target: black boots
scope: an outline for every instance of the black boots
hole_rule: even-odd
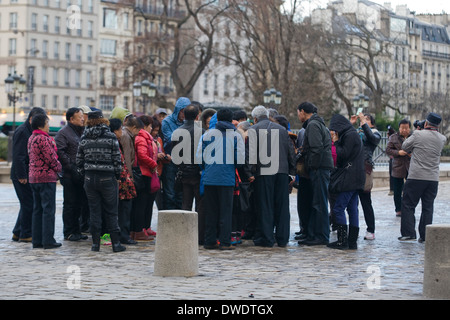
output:
[[[119,232],[115,232],[110,234],[111,237],[112,247],[113,252],[121,252],[126,250],[126,247],[122,246],[120,242],[120,234]],[[98,233],[92,233],[92,244],[91,251],[96,251],[97,253],[100,249],[100,234]]]
[[[347,250],[347,249],[356,250],[357,248],[357,240],[359,233],[359,227],[352,226],[350,225],[348,229],[348,235],[347,232],[347,225],[336,224],[337,234],[337,241],[329,244],[327,246],[334,249]]]
[[[357,240],[359,233],[359,227],[351,226],[350,224],[349,228],[348,241],[348,248],[351,249],[356,250],[357,248]]]
[[[121,252],[126,250],[126,247],[122,246],[120,242],[120,232],[114,232],[110,234],[111,238],[113,252]]]
[[[100,234],[98,233],[92,233],[92,244],[91,251],[93,251],[98,252],[100,249]]]
[[[337,230],[337,241],[328,244],[327,247],[331,248],[336,249],[344,250],[349,248],[348,245],[347,226],[348,225],[335,224],[335,226]]]

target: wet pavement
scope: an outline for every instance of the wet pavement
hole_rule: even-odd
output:
[[[376,217],[376,239],[372,241],[363,240],[366,225],[360,208],[360,235],[358,241],[358,250],[344,251],[330,249],[324,246],[299,246],[293,238],[298,226],[295,194],[290,195],[292,241],[284,248],[267,248],[255,247],[251,241],[245,241],[232,251],[207,250],[199,248],[199,276],[190,278],[158,277],[153,275],[155,242],[141,242],[136,246],[128,246],[125,252],[113,253],[110,246],[102,246],[100,252],[90,252],[91,239],[72,242],[63,240],[62,229],[62,187],[58,185],[55,239],[63,244],[61,248],[49,250],[31,248],[31,244],[11,241],[11,232],[17,217],[18,203],[12,184],[0,184],[0,299],[16,300],[21,299],[78,299],[119,300],[138,299],[155,300],[239,300],[253,301],[262,300],[332,300],[336,299],[373,300],[425,300],[422,294],[425,244],[416,242],[399,242],[400,218],[395,216],[393,197],[388,195],[388,189],[376,189],[371,193]],[[435,204],[434,224],[450,224],[448,212],[450,201],[450,182],[441,182]],[[157,231],[158,210],[154,209],[152,228]],[[420,203],[415,213],[418,222],[420,212]],[[332,232],[331,241],[337,236]]]

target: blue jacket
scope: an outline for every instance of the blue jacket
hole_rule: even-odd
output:
[[[197,157],[202,157],[202,167],[203,171],[202,182],[204,185],[225,186],[236,186],[236,169],[242,166],[245,162],[245,148],[242,136],[235,131],[236,129],[232,123],[224,121],[218,121],[215,125],[215,129],[211,129],[204,134],[197,150]],[[214,159],[216,152],[219,152],[223,151],[221,160]],[[222,141],[215,141],[218,134],[222,135]],[[227,152],[231,152],[233,152],[233,156],[228,155],[229,158],[227,162]],[[233,130],[232,134],[227,136],[227,130]],[[227,150],[226,145],[233,146]]]
[[[165,118],[162,122],[161,129],[163,137],[163,141],[164,149],[167,154],[170,154],[172,149],[172,144],[171,140],[172,134],[176,129],[183,125],[184,121],[179,121],[178,118],[179,112],[192,103],[188,98],[182,97],[177,100],[173,113]]]

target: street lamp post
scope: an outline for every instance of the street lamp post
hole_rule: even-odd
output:
[[[281,92],[276,90],[277,89],[273,88],[272,89],[264,91],[263,95],[264,101],[264,102],[267,106],[268,103],[271,107],[274,106],[277,108],[281,104],[282,96]]]
[[[141,82],[142,83],[137,82],[133,84],[133,96],[137,98],[142,96],[143,113],[145,114],[146,112],[147,97],[151,99],[155,97],[156,95],[156,85],[148,80],[145,80]]]
[[[22,95],[26,90],[26,80],[22,76],[18,76],[16,72],[14,72],[14,75],[9,74],[5,81],[5,92],[7,93],[9,102],[13,104],[13,122],[12,131],[15,131],[16,125],[16,102],[20,99]]]
[[[369,97],[364,95],[365,94],[358,94],[360,95],[356,95],[353,99],[353,106],[355,107],[356,111],[356,113],[358,113],[358,108],[362,108],[364,113],[369,106],[369,102],[370,98]],[[359,114],[355,114],[357,115]]]

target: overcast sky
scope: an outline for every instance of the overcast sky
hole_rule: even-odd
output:
[[[390,2],[393,9],[398,5],[402,5],[406,4],[411,11],[415,11],[416,14],[423,13],[433,13],[438,14],[444,11],[450,15],[450,0],[369,0],[382,5],[387,2]],[[329,0],[305,0],[305,3],[311,2],[311,3],[314,8],[316,3],[320,7],[325,8]]]

